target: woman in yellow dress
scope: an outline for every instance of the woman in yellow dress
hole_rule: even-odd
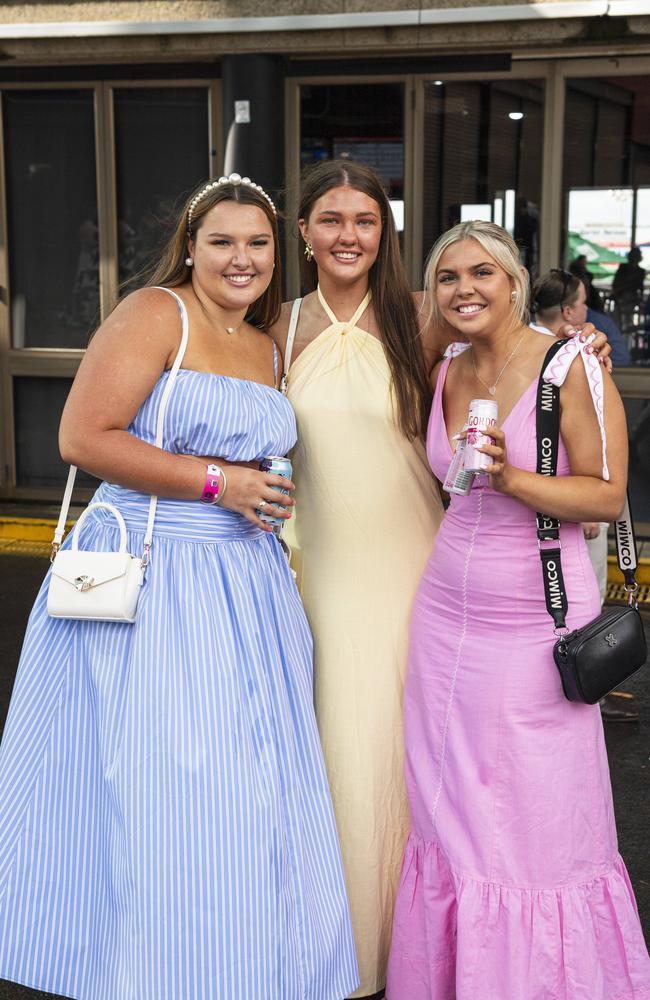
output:
[[[423,444],[431,402],[430,373],[451,341],[451,331],[420,324],[421,293],[411,293],[400,258],[398,237],[387,195],[374,172],[356,161],[326,161],[308,170],[301,193],[298,222],[305,245],[304,280],[315,291],[283,307],[281,318],[272,330],[285,359],[289,399],[297,414],[298,442],[292,456],[298,504],[296,518],[285,529],[315,644],[315,705],[342,850],[361,979],[355,998],[383,996],[394,902],[409,819],[403,775],[402,696],[412,602],[443,513],[439,491],[429,467]]]
[[[343,855],[362,983],[354,997],[383,995],[394,899],[409,821],[403,778],[402,694],[412,600],[443,512],[439,491],[428,466],[422,442],[431,401],[428,373],[445,346],[418,330],[417,307],[401,264],[398,238],[388,199],[376,175],[360,163],[331,161],[312,169],[303,189],[300,212],[310,283],[318,289],[295,304],[288,303],[274,332],[285,357],[289,398],[298,416],[299,442],[292,455],[300,510],[291,537],[300,589],[315,640],[315,703]],[[287,337],[293,310],[295,336],[289,359]]]

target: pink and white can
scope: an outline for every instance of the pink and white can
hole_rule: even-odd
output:
[[[470,472],[466,472],[464,466],[464,461],[466,446],[466,440],[461,438],[458,442],[443,484],[443,488],[447,493],[465,496],[470,494],[474,478],[474,474]],[[464,426],[463,431],[468,429]]]
[[[494,444],[494,440],[489,433],[490,428],[495,427],[498,420],[498,404],[495,400],[475,399],[470,402],[469,412],[467,424],[468,429],[464,459],[464,468],[465,472],[482,473],[493,463],[492,457],[476,450],[476,449],[489,444]]]

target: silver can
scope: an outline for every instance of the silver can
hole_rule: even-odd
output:
[[[288,458],[280,456],[266,456],[260,462],[259,467],[260,471],[269,473],[291,479],[292,473],[292,463]],[[263,510],[257,509],[256,512],[261,521],[273,526],[275,534],[278,534],[286,519],[275,516]],[[289,490],[279,487],[272,487],[282,494],[289,495]]]
[[[458,442],[443,484],[443,488],[447,493],[452,494],[466,496],[470,494],[474,478],[474,473],[466,471],[464,467],[464,463],[466,448],[466,439],[460,439]],[[465,426],[463,430],[468,429]]]
[[[481,473],[494,462],[491,456],[475,450],[486,445],[494,444],[494,440],[489,433],[490,429],[496,426],[498,419],[498,405],[496,401],[483,399],[474,399],[470,403],[467,425],[467,438],[464,459],[464,468],[466,472]]]

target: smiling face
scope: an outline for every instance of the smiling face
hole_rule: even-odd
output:
[[[269,285],[273,274],[275,247],[271,224],[262,209],[255,205],[223,200],[219,202],[203,216],[193,238],[188,243],[189,254],[193,259],[193,282],[199,285],[222,308],[234,311],[246,309],[262,295]]]
[[[476,240],[470,238],[450,244],[439,259],[435,277],[435,293],[439,310],[450,324],[469,338],[489,336],[513,324],[513,300],[514,282],[510,276]]]
[[[381,209],[378,203],[368,195],[346,185],[333,188],[317,199],[307,219],[299,219],[299,225],[303,239],[311,244],[320,277],[325,274],[335,282],[353,283],[366,275],[377,259],[382,233]]]

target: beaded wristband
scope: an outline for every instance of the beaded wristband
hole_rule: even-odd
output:
[[[206,478],[204,487],[199,501],[206,504],[218,504],[221,500],[225,491],[226,478],[224,472],[218,465],[212,464],[206,466]],[[220,491],[220,479],[223,478],[224,486]]]

